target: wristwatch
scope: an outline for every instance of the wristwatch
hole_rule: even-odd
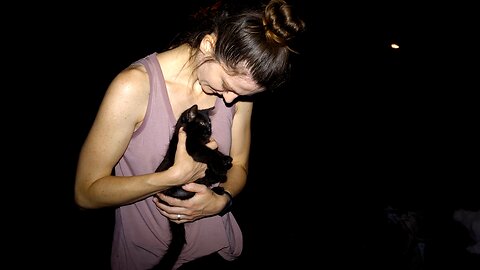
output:
[[[222,216],[231,211],[231,210],[233,203],[233,196],[221,186],[217,186],[212,188],[212,191],[219,195],[224,195],[226,194],[229,198],[229,200],[223,210],[218,213],[218,215]]]

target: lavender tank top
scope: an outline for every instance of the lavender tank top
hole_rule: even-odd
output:
[[[166,153],[170,139],[173,133],[176,120],[168,96],[161,68],[155,53],[133,63],[145,65],[150,81],[150,93],[148,106],[143,123],[135,132],[124,154],[114,169],[117,176],[128,176],[146,174],[154,172]],[[117,208],[115,214],[115,224],[112,247],[111,260],[112,269],[117,270],[148,269],[157,264],[166,251],[171,238],[168,221],[156,208],[151,197],[134,203]],[[233,260],[241,254],[243,246],[243,237],[239,225],[231,212],[225,215],[209,217],[185,224],[186,236],[186,244],[176,264],[175,269],[188,261],[217,252],[227,260]],[[212,116],[212,135],[218,143],[219,150],[228,155],[231,144],[231,129],[234,109],[225,105],[222,99],[217,98]]]

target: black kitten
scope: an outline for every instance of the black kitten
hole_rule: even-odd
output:
[[[222,153],[216,149],[212,149],[206,146],[210,139],[212,131],[209,113],[213,108],[199,110],[197,105],[194,105],[183,112],[177,122],[173,136],[169,144],[169,147],[164,159],[155,172],[164,171],[173,165],[177,146],[179,130],[182,126],[187,135],[186,142],[186,150],[193,159],[207,164],[207,169],[204,177],[197,180],[194,182],[208,186],[226,181],[226,174],[232,165],[232,158]],[[172,239],[167,252],[158,265],[152,269],[172,269],[185,243],[185,235],[184,224],[179,224],[169,221],[172,235]],[[175,186],[162,192],[166,195],[184,200],[193,197],[195,193],[184,190],[181,186]],[[213,190],[218,194],[222,194],[222,188],[214,186]]]

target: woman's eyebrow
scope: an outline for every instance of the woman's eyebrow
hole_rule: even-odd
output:
[[[223,89],[230,92],[234,92],[236,93],[230,85],[224,80],[222,80],[222,85]]]
[[[228,91],[232,91],[232,87],[224,80],[222,80],[222,85],[223,89]]]

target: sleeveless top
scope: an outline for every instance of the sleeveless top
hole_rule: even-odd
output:
[[[153,173],[161,162],[167,150],[170,139],[173,133],[176,120],[173,113],[160,65],[156,57],[156,52],[133,63],[144,65],[148,73],[150,84],[150,94],[147,110],[142,125],[135,131],[129,144],[123,156],[115,167],[115,175],[120,176],[129,176]],[[167,250],[171,237],[168,220],[157,209],[151,196],[135,203],[119,207],[115,211],[115,224],[112,247],[111,260],[112,269],[149,269],[158,263]],[[183,249],[176,264],[175,269],[189,261],[217,252],[227,260],[233,260],[241,254],[243,246],[243,237],[239,226],[231,212],[221,216],[215,215],[184,224],[186,233],[186,244]],[[221,98],[217,98],[211,118],[212,122],[212,135],[215,139],[221,152],[229,154],[231,143],[231,128],[234,111],[234,107],[227,107]]]

